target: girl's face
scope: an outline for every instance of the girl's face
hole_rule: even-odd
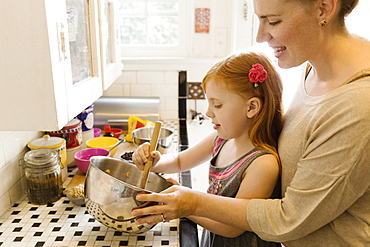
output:
[[[208,103],[208,107],[206,115],[211,118],[215,129],[220,137],[224,139],[230,139],[237,138],[241,136],[248,136],[248,133],[250,121],[247,117],[248,105],[248,100],[244,98],[237,94],[232,93],[227,90],[214,81],[214,79],[210,79],[206,85],[206,95]]]
[[[319,13],[318,3],[304,5],[298,1],[274,0],[254,0],[254,10],[260,22],[257,37],[257,42],[267,42],[269,46],[273,49],[278,62],[279,67],[284,68],[296,67],[306,61],[313,59],[313,55],[319,55],[320,41],[320,27],[319,22],[321,21]]]

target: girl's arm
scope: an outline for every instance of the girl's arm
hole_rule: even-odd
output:
[[[213,143],[216,137],[217,132],[213,132],[193,147],[179,153],[161,154],[157,151],[152,154],[154,159],[152,171],[159,173],[175,173],[185,171],[197,166],[209,160],[212,156],[213,147]],[[142,170],[149,154],[149,144],[143,144],[135,151],[132,158],[135,164]]]
[[[271,155],[263,155],[254,160],[251,164],[246,170],[245,175],[238,191],[236,198],[244,199],[259,198],[269,198],[271,195],[276,185],[278,179],[279,173],[279,166],[275,156]],[[194,222],[200,225],[210,231],[214,233],[225,237],[232,238],[236,237],[240,235],[245,232],[245,229],[231,226],[203,217],[189,216],[188,218]]]

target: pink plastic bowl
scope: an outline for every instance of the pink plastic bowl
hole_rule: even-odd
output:
[[[90,158],[94,156],[109,156],[110,154],[107,149],[101,148],[86,148],[88,149],[83,149],[76,152],[74,155],[75,162],[78,168],[84,173],[86,173],[90,164]]]
[[[94,137],[98,137],[102,134],[101,133],[102,130],[98,128],[93,128],[94,132]]]

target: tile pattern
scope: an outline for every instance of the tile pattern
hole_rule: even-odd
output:
[[[24,247],[72,246],[150,246],[154,247],[165,246],[173,247],[178,246],[178,221],[176,220],[158,224],[148,232],[141,234],[129,234],[117,231],[111,228],[106,227],[94,219],[86,210],[86,206],[77,206],[72,203],[65,197],[52,204],[44,205],[35,205],[27,203],[27,198],[25,195],[18,203],[14,204],[12,208],[2,215],[0,219],[0,246],[11,247],[21,246]]]
[[[61,246],[65,247],[84,246],[111,247],[124,246],[131,247],[135,246],[148,247],[158,247],[162,246],[175,247],[179,247],[178,220],[174,220],[158,224],[149,231],[141,234],[129,234],[114,230],[103,225],[93,218],[87,211],[85,205],[81,206],[77,206],[64,197],[54,203],[46,205],[36,205],[28,203],[27,196],[23,195],[21,199],[2,215],[0,217],[0,247],[40,247]],[[175,135],[174,140],[176,147],[178,140],[178,120],[167,120],[163,122],[163,126],[174,130]],[[69,175],[64,184],[65,186],[70,182],[77,170],[77,167],[68,171]]]
[[[177,148],[179,145],[179,120],[177,119],[175,120],[163,120],[162,122],[162,126],[169,129],[173,130],[173,135],[174,133],[173,140],[173,146],[176,147],[176,151],[178,151]]]

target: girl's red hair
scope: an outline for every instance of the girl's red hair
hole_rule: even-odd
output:
[[[282,129],[283,123],[282,90],[282,82],[280,76],[268,58],[264,55],[251,52],[249,53],[240,53],[231,55],[215,64],[208,72],[205,76],[202,82],[202,86],[205,91],[207,82],[212,78],[218,83],[223,86],[232,93],[238,94],[245,98],[258,97],[262,103],[261,109],[253,119],[249,131],[250,141],[257,147],[263,149],[268,150],[278,158],[277,144],[280,133]],[[253,64],[262,64],[268,74],[267,79],[256,87],[249,80],[248,74]]]

